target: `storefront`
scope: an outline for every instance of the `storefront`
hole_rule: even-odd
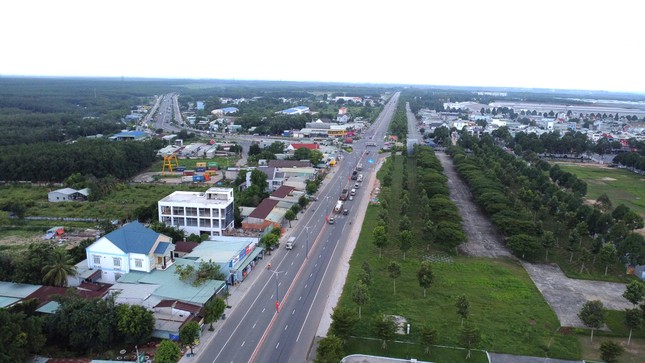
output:
[[[244,280],[248,275],[256,266],[259,260],[263,259],[264,255],[264,247],[253,246],[255,247],[247,253],[245,255],[242,259],[238,258],[230,270],[231,276],[231,283],[234,284],[238,283]]]

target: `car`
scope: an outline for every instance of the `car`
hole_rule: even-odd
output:
[[[366,154],[370,154],[370,151],[366,151]]]
[[[354,189],[358,189],[360,186],[361,185],[357,182],[356,184],[355,182]]]
[[[348,215],[349,212],[348,209],[344,209],[342,213],[344,215]]]
[[[334,217],[330,217],[328,221],[329,224],[334,224],[335,222],[335,221]]]
[[[354,200],[353,199],[353,197],[351,194],[348,199],[350,201]]]

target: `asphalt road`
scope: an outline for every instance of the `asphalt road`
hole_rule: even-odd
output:
[[[176,132],[180,131],[180,128],[172,124],[173,114],[175,107],[178,111],[178,106],[174,105],[177,99],[177,95],[173,93],[163,95],[161,101],[157,103],[159,105],[156,108],[157,113],[153,115],[154,126],[154,130],[161,129],[165,131],[172,132]]]
[[[375,164],[368,162],[376,158],[376,148],[370,148],[370,154],[366,154],[366,143],[372,140],[380,144],[396,106],[398,93],[386,106],[374,125],[364,133],[364,138],[355,142],[353,152],[346,154],[334,171],[326,178],[318,195],[319,200],[297,217],[301,220],[286,236],[296,236],[297,244],[293,250],[286,251],[282,242],[281,248],[269,256],[273,269],[253,271],[263,275],[256,280],[253,292],[248,293],[245,300],[232,309],[220,330],[196,358],[195,362],[305,362],[321,318],[327,297],[334,281],[332,277],[349,231],[358,200],[369,197],[369,191],[358,187],[354,201],[347,201],[344,208],[350,210],[347,216],[332,213],[342,188],[353,186],[356,181],[349,179],[351,172],[359,162],[363,164],[363,174],[367,176]],[[326,223],[326,215],[334,216],[336,222],[332,225]],[[279,303],[279,313],[275,310]]]

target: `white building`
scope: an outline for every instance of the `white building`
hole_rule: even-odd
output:
[[[48,193],[48,201],[51,202],[81,201],[87,201],[90,192],[88,188],[78,190],[70,188],[64,188],[62,189],[55,190]]]
[[[155,269],[163,270],[173,264],[172,251],[174,247],[171,238],[147,228],[138,222],[132,222],[119,229],[105,235],[86,248],[87,263],[89,270],[102,270],[101,281],[113,283],[123,275],[132,271],[150,272]]]
[[[210,188],[205,192],[194,192],[176,191],[159,201],[158,206],[159,221],[171,226],[184,230],[186,234],[207,234],[211,236],[222,236],[222,231],[234,228],[234,200],[232,188]]]

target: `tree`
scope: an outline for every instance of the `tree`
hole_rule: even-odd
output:
[[[393,339],[396,333],[397,328],[397,324],[391,316],[377,315],[373,320],[373,327],[375,335],[382,341],[382,349],[387,349],[387,341]]]
[[[572,262],[574,253],[578,248],[580,236],[577,230],[573,229],[569,234],[567,249],[567,250],[571,252],[569,262],[571,263]]]
[[[462,319],[461,325],[463,326],[464,322],[464,320],[468,318],[469,312],[469,303],[466,296],[464,295],[460,295],[457,299],[455,303],[455,306],[457,310],[457,313]]]
[[[422,229],[423,237],[426,243],[426,249],[429,250],[431,245],[434,241],[434,239],[436,231],[436,227],[434,223],[430,220],[428,219],[425,223]]]
[[[620,345],[614,342],[610,341],[602,342],[600,346],[601,355],[601,359],[607,363],[619,363],[618,358],[624,353],[624,348]]]
[[[412,232],[408,230],[403,230],[400,234],[399,238],[400,248],[403,253],[403,259],[405,260],[406,256],[406,252],[411,248],[412,241],[413,235],[412,237]]]
[[[633,329],[639,329],[643,324],[644,318],[642,309],[637,308],[631,309],[625,309],[625,324],[630,330],[627,345],[629,346],[631,341],[632,333]]]
[[[271,251],[278,245],[279,241],[279,237],[272,233],[268,233],[266,234],[260,238],[259,244],[265,247],[267,251]]]
[[[308,205],[309,201],[309,200],[306,196],[302,195],[298,200],[298,205],[303,209]]]
[[[388,269],[389,277],[393,279],[394,289],[394,296],[396,293],[396,279],[400,276],[401,272],[401,268],[400,264],[395,261],[391,261],[387,269]]]
[[[15,265],[16,267],[15,276],[16,282],[34,284],[43,284],[43,267],[50,263],[49,259],[53,254],[54,246],[48,243],[31,243],[28,247],[27,251],[16,257]]]
[[[219,320],[224,312],[226,307],[226,304],[224,300],[218,297],[206,303],[204,307],[204,319],[205,323],[210,324],[209,331],[214,331],[213,323]]]
[[[426,355],[428,354],[432,345],[435,344],[437,337],[437,330],[432,328],[428,326],[422,326],[420,329],[420,344],[424,347]]]
[[[591,341],[593,341],[593,336],[594,330],[601,327],[604,323],[604,306],[602,302],[598,300],[591,301],[587,301],[583,306],[578,314],[578,316],[585,325],[586,326],[592,329],[591,334]]]
[[[155,353],[154,362],[157,363],[174,363],[178,362],[181,357],[181,351],[177,344],[169,340],[163,340],[160,344]]]
[[[468,350],[467,359],[469,359],[471,355],[471,349],[476,348],[479,344],[481,340],[481,332],[470,323],[467,323],[461,328],[459,340],[461,345]]]
[[[141,306],[137,305],[131,305],[123,304],[117,306],[118,322],[117,326],[119,331],[127,344],[136,345],[144,342],[149,339],[154,329],[155,320],[152,312]]]
[[[199,324],[195,321],[191,321],[183,327],[180,331],[180,339],[182,343],[190,346],[191,351],[191,355],[194,355],[193,351],[193,347],[195,340],[199,337],[200,333],[200,328]]]
[[[354,284],[352,291],[352,301],[359,306],[359,320],[361,317],[361,310],[362,306],[367,304],[369,301],[369,293],[366,285],[359,281]]]
[[[545,231],[541,238],[542,246],[545,248],[546,252],[545,260],[548,262],[548,257],[549,249],[553,247],[554,246],[556,241],[554,233],[550,231]]]
[[[608,212],[612,207],[612,203],[606,193],[603,193],[598,197],[594,206],[598,208],[604,213]]]
[[[426,296],[426,289],[430,287],[433,281],[434,276],[433,274],[432,267],[429,261],[422,261],[419,269],[417,272],[417,276],[419,284],[423,289],[424,293],[424,299]]]
[[[54,249],[52,254],[49,259],[48,264],[42,267],[43,279],[44,284],[61,287],[67,286],[67,277],[70,275],[75,275],[77,270],[71,257],[67,255],[67,251],[64,247],[59,247]]]
[[[608,271],[609,266],[616,261],[617,251],[613,243],[604,243],[600,251],[600,257],[601,261],[605,266],[605,271],[604,275],[606,276]]]
[[[373,233],[373,242],[376,247],[379,248],[379,257],[383,256],[382,255],[382,249],[387,245],[388,241],[386,232],[384,226],[378,226],[374,228]]]
[[[535,255],[539,250],[540,244],[537,238],[529,235],[523,234],[519,234],[510,237],[507,241],[507,245],[515,254],[520,256],[522,259],[529,258]]]
[[[343,348],[343,342],[340,338],[332,334],[322,339],[318,343],[318,348],[316,353],[316,357],[313,363],[337,363],[341,361],[345,355]]]
[[[2,328],[0,331],[0,345],[3,349],[0,352],[0,362],[22,362],[27,361],[31,353],[38,353],[47,340],[42,332],[43,319],[35,316],[27,316],[22,312],[13,312],[6,309],[0,309],[0,325]]]
[[[645,297],[645,285],[642,281],[636,280],[632,280],[626,287],[626,291],[621,295],[635,306]]]
[[[353,330],[357,323],[359,319],[353,311],[347,308],[339,307],[335,307],[331,315],[332,321],[330,327],[330,333],[340,338],[344,341],[351,336]]]
[[[296,218],[296,214],[290,209],[285,213],[284,217],[289,223],[289,227],[291,227],[291,221],[292,221]]]

